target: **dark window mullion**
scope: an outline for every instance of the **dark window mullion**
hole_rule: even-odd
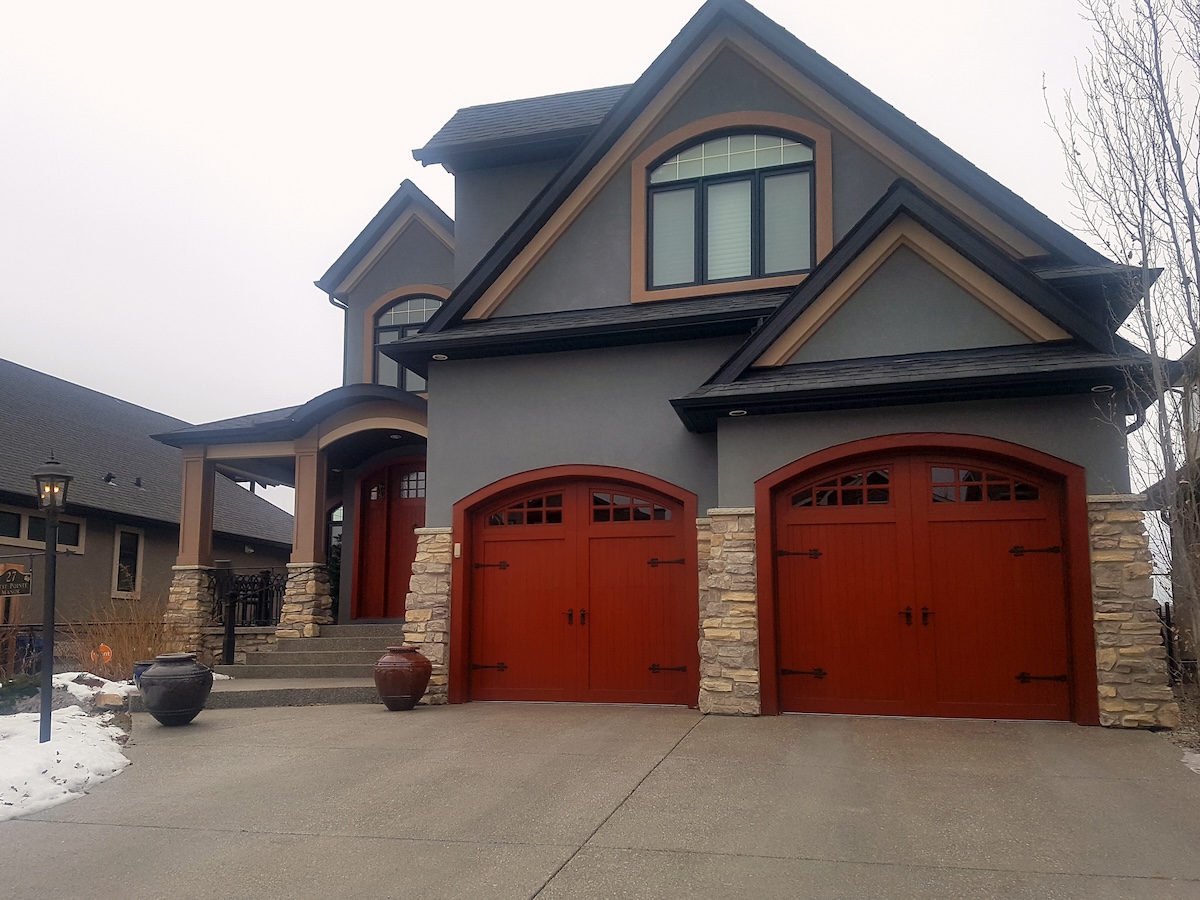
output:
[[[707,283],[707,184],[703,178],[693,180],[694,212],[694,277],[693,284],[702,284]]]

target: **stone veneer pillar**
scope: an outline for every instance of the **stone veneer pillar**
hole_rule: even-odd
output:
[[[1179,710],[1169,686],[1166,658],[1153,590],[1151,558],[1137,497],[1126,495],[1088,496],[1092,585],[1100,718],[1101,725],[1125,727],[1178,727]]]
[[[758,636],[755,512],[752,508],[710,509],[708,519],[697,519],[700,566],[699,616],[700,620],[700,675],[699,710],[704,713],[739,715],[758,715],[761,711]]]
[[[416,646],[432,663],[432,675],[422,703],[435,705],[448,703],[450,607],[450,586],[453,542],[451,528],[416,528],[417,544],[410,587],[406,600],[406,620],[403,630],[407,642]]]
[[[159,652],[202,652],[202,629],[212,623],[215,599],[213,569],[205,566],[174,566],[163,622],[167,645]]]
[[[303,638],[320,636],[320,625],[333,624],[329,577],[326,565],[314,563],[287,563],[288,573],[278,626],[275,632],[277,638]]]

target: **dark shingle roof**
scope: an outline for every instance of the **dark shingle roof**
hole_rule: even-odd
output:
[[[455,359],[497,355],[511,355],[746,334],[777,309],[790,294],[790,290],[647,303],[496,318],[479,321],[467,321],[451,331],[431,335],[417,334],[383,346],[383,351],[413,370],[425,373],[432,353],[443,353]]]
[[[1100,383],[1120,388],[1127,379],[1147,378],[1148,356],[1122,340],[1116,353],[1100,352],[1076,342],[1059,342],[817,362],[749,370],[730,383],[709,383],[671,403],[691,430],[704,431],[714,427],[717,418],[738,407],[758,414],[1016,396],[1036,396],[1088,391]]]
[[[45,462],[51,450],[74,478],[69,490],[68,508],[99,510],[117,516],[179,524],[182,467],[180,451],[155,441],[150,434],[185,427],[188,423],[5,360],[0,360],[0,417],[5,425],[4,448],[0,455],[0,493],[33,499],[35,494],[31,474]],[[214,525],[217,532],[290,546],[292,538],[292,516],[225,478],[217,478]],[[111,472],[116,478],[111,486],[102,479]],[[135,478],[141,478],[142,489],[135,487]]]
[[[552,136],[583,135],[595,128],[630,86],[620,85],[481,105],[460,109],[421,149],[414,151],[414,157],[426,165],[442,162],[473,149],[494,149],[499,147],[534,143]]]

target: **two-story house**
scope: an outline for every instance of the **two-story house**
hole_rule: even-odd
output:
[[[1128,489],[1124,426],[1147,359],[1114,333],[1130,310],[1114,300],[1125,271],[1052,222],[742,0],[709,0],[634,84],[461,109],[415,156],[455,174],[455,222],[407,181],[317,283],[345,313],[345,384],[299,407],[197,427],[164,437],[184,450],[185,526],[175,596],[193,596],[208,565],[212,478],[224,466],[297,485],[293,578],[279,633],[314,636],[329,619],[325,540],[330,514],[342,511],[342,622],[398,620],[435,664],[432,701],[517,700],[671,703],[742,715],[788,711],[1055,719],[1133,725],[1170,724],[1172,705],[1155,633],[1141,523],[1120,498]]]

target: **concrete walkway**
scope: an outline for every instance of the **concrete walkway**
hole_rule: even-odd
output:
[[[393,713],[368,705],[206,710],[191,726],[167,730],[145,715],[136,716],[130,768],[85,798],[0,826],[1,898],[379,898],[541,898],[746,898],[752,900],[951,898],[1200,898],[1200,777],[1180,763],[1181,752],[1157,735],[1047,724],[801,717],[729,719],[678,709],[545,705],[473,704]]]

